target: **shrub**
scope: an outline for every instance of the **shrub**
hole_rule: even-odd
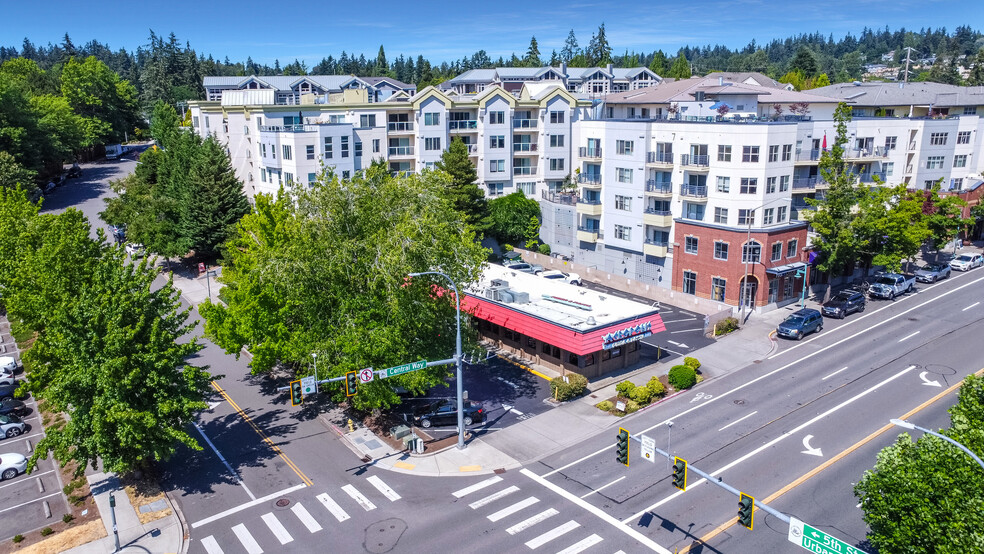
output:
[[[733,317],[727,317],[716,324],[716,335],[721,335],[729,333],[737,329],[739,323],[737,319]]]
[[[597,404],[596,407],[602,411],[607,412],[611,412],[614,408],[614,404],[610,401],[606,400]]]
[[[41,529],[40,534],[43,536],[47,536],[52,534],[55,532],[49,527],[43,527],[45,528]]]
[[[690,367],[696,371],[701,367],[701,363],[695,358],[691,357],[684,357],[684,365]]]
[[[550,255],[551,251],[549,244],[545,244],[540,244],[538,248],[538,253],[546,255]]]
[[[587,380],[584,376],[574,373],[568,373],[566,382],[563,377],[557,377],[551,380],[550,384],[551,388],[551,396],[560,401],[566,401],[581,395],[587,387]]]
[[[21,542],[24,540],[24,536],[20,534],[14,536],[12,540],[16,544]]]
[[[640,386],[633,389],[630,396],[631,399],[640,405],[644,405],[648,404],[651,400],[652,396],[651,392],[649,388],[645,386]]]
[[[75,479],[63,487],[63,491],[66,495],[70,494],[81,487],[85,482],[83,479]]]
[[[657,399],[662,397],[666,394],[666,390],[664,385],[658,378],[658,377],[653,376],[646,385],[650,392],[652,398]]]
[[[616,390],[618,395],[625,397],[630,397],[632,392],[637,386],[631,382],[627,380],[621,382],[616,385]]]
[[[640,407],[638,403],[632,400],[628,400],[626,403],[625,413],[630,414],[638,411]]]
[[[74,520],[74,516],[71,514],[67,513],[63,515],[62,520],[65,524],[70,523]]]
[[[502,250],[505,252],[510,252],[514,250],[514,248],[512,245],[508,244],[503,244],[502,246]]]
[[[673,367],[672,367],[668,373],[668,382],[677,390],[682,390],[690,388],[696,384],[696,373],[693,368],[683,365],[678,365]]]

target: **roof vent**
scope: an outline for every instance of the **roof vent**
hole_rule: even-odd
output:
[[[596,325],[596,321],[594,317],[592,316],[588,316],[586,323],[588,325]]]
[[[860,86],[862,83],[860,81],[854,80],[852,84],[855,86]]]

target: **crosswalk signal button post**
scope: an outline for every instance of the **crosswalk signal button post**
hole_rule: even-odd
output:
[[[740,493],[738,520],[740,524],[751,530],[753,529],[754,509],[754,498],[744,493]]]
[[[297,406],[301,404],[303,400],[303,391],[300,379],[290,383],[290,388],[291,406]]]
[[[687,474],[687,461],[675,456],[675,461],[673,467],[673,485],[677,488],[684,491],[686,490]]]
[[[356,394],[357,390],[358,383],[358,379],[357,372],[351,371],[346,374],[345,386],[346,396],[352,396]]]
[[[617,461],[627,466],[629,465],[629,441],[630,439],[629,432],[623,428],[620,428],[617,438]]]

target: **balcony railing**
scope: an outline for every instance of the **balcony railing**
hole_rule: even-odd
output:
[[[281,125],[277,126],[263,125],[259,126],[259,131],[262,132],[314,132],[318,131],[319,126],[314,124],[295,124],[293,125]]]
[[[818,177],[809,177],[807,178],[794,178],[792,181],[792,187],[794,190],[799,189],[814,189],[818,182]]]
[[[599,147],[590,148],[592,147],[579,147],[579,157],[584,158],[602,158],[602,149]]]
[[[886,182],[886,172],[873,172],[861,173],[859,176],[859,182],[875,182],[875,176],[882,182]]]
[[[578,227],[578,231],[597,234],[599,239],[603,239],[604,237],[603,233],[601,229],[596,227],[590,227],[579,225]]]
[[[388,152],[390,156],[410,156],[414,155],[414,146],[400,146],[398,147],[389,147]]]
[[[644,212],[646,214],[660,216],[668,216],[673,214],[670,210],[659,210],[652,208],[646,208]]]
[[[541,195],[542,199],[551,202],[566,205],[574,205],[579,200],[576,194],[561,193],[545,190],[541,190]]]
[[[664,181],[659,181],[651,179],[646,181],[646,192],[655,193],[672,194],[672,183]]]
[[[529,143],[513,143],[513,152],[537,152],[537,143],[533,142]]]
[[[452,120],[448,122],[449,126],[449,130],[477,130],[477,120]]]
[[[476,144],[467,144],[468,153],[471,154],[477,154],[478,152],[478,145]]]
[[[647,152],[647,163],[652,163],[673,164],[673,153],[669,153]]]
[[[601,205],[602,202],[600,198],[588,198],[581,196],[577,197],[577,203],[581,204],[596,205]]]
[[[680,192],[681,196],[701,198],[707,198],[707,185],[693,185],[685,184],[681,185]]]
[[[387,127],[390,132],[410,131],[414,131],[414,122],[389,122]]]
[[[513,129],[536,129],[538,126],[538,119],[525,119],[513,118]]]
[[[822,150],[818,149],[814,149],[812,150],[801,150],[796,153],[796,161],[817,161],[821,158]]]
[[[853,149],[845,151],[845,158],[864,158],[885,157],[888,155],[883,147],[874,147],[876,148],[857,149]]]
[[[513,175],[534,175],[536,168],[529,166],[517,166],[513,168]]]
[[[692,155],[686,154],[682,156],[681,161],[682,165],[687,166],[692,166],[705,167],[709,166],[709,157],[706,155]]]
[[[582,173],[577,176],[577,182],[582,184],[586,184],[601,185],[601,175],[599,174]]]
[[[646,244],[659,247],[669,247],[669,241],[660,239],[660,240],[648,238],[644,240]]]

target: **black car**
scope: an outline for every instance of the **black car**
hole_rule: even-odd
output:
[[[812,332],[818,332],[822,330],[823,322],[822,316],[820,312],[814,309],[802,309],[793,313],[780,323],[777,329],[777,335],[785,337],[800,340],[806,335]]]
[[[15,397],[15,392],[20,384],[21,383],[13,383],[15,384],[0,385],[0,402],[1,402],[16,398],[22,399],[27,397],[24,395],[16,395]]]
[[[413,417],[413,423],[427,429],[433,425],[457,425],[457,400],[443,399],[426,405],[417,410]],[[485,413],[480,403],[471,401],[464,401],[463,412],[463,424],[467,426],[485,421]]]
[[[0,401],[0,415],[12,414],[22,416],[26,414],[27,408],[25,404],[20,400],[11,398],[6,400]]]
[[[853,290],[842,290],[824,304],[821,311],[825,316],[838,318],[842,319],[851,313],[856,312],[863,312],[865,308],[865,295],[859,291]]]

